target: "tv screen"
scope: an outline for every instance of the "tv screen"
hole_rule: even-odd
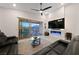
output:
[[[48,22],[48,27],[52,29],[64,29],[64,18],[60,18],[62,19],[59,19],[51,21]]]

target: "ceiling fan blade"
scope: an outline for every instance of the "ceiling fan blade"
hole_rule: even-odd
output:
[[[31,10],[39,11],[41,10],[33,9]]]
[[[41,10],[43,10],[43,11],[48,9],[51,8],[52,8],[52,6],[48,6],[50,7],[47,7]]]
[[[40,9],[42,12],[42,3],[40,3]]]

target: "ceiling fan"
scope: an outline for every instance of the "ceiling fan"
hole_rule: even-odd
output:
[[[45,8],[42,8],[42,5],[44,4],[40,3],[40,9],[39,10],[37,9],[33,9],[31,10],[40,11],[41,15],[43,15],[43,11],[47,10],[48,9],[52,8],[52,6],[49,6]]]

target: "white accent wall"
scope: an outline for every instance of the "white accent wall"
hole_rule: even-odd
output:
[[[65,6],[65,21],[66,19],[65,23],[67,24],[65,24],[66,30],[73,33],[73,35],[79,35],[79,3],[77,4],[78,3],[73,4],[75,3]]]
[[[61,7],[55,10],[52,14],[52,16],[50,20],[48,21],[54,21],[52,20],[60,19],[65,17],[64,14],[64,6]],[[48,32],[53,31],[60,31],[61,33],[61,35],[56,37],[59,39],[64,39],[65,34],[64,36],[65,32],[65,30],[59,30],[51,29],[47,29],[50,31]],[[50,36],[53,36],[54,37],[51,33],[50,32]]]
[[[52,14],[53,14],[51,20],[54,20],[66,17],[64,15],[64,6],[61,7],[55,10]]]
[[[65,36],[65,32],[70,32],[74,35],[72,36],[79,35],[79,3],[71,3],[73,4],[68,4],[60,8],[53,12],[53,17],[49,20],[53,20],[58,19],[64,17],[65,19],[65,30],[58,30],[62,32],[62,37],[61,38]]]

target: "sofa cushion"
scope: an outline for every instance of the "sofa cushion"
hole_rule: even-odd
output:
[[[2,43],[7,40],[7,37],[4,33],[0,32],[0,43]]]
[[[0,47],[7,46],[8,45],[17,43],[18,39],[16,38],[11,39],[13,38],[9,39],[7,39],[7,40],[1,43],[0,42]]]
[[[53,50],[49,51],[46,55],[58,55],[58,53],[57,53]]]
[[[69,44],[66,50],[63,54],[66,55],[79,55],[79,46],[78,48],[79,44],[79,36],[77,36],[73,38]]]
[[[10,45],[2,47],[0,49],[0,55],[7,55],[8,52],[10,48]]]
[[[41,50],[35,53],[34,55],[45,55],[52,49],[50,47],[46,47]]]
[[[53,46],[53,50],[59,54],[62,54],[65,50],[67,47],[62,43],[58,43],[54,48]]]
[[[66,49],[68,44],[67,42],[60,40],[56,41],[55,43],[53,43],[46,47],[34,54],[37,55],[62,55],[63,53],[63,51],[64,53]]]
[[[18,44],[11,44],[10,48],[7,54],[10,55],[18,55]]]

